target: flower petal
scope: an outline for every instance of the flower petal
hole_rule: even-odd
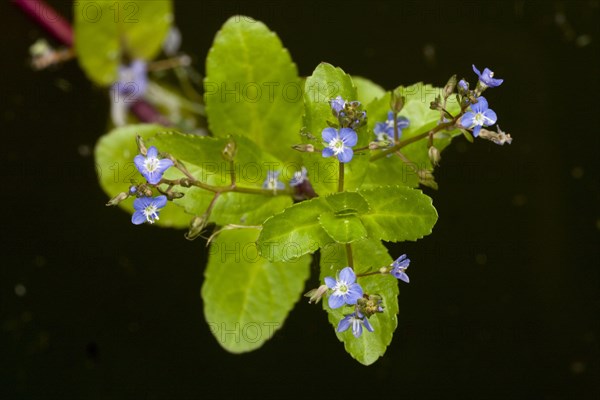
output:
[[[481,129],[481,125],[478,125],[473,128],[473,132],[472,132],[474,137],[478,137],[479,133]]]
[[[150,206],[151,199],[147,197],[142,197],[135,199],[133,205],[134,209],[138,211],[145,209],[149,204]]]
[[[487,110],[489,106],[487,101],[485,97],[481,96],[477,98],[477,103],[473,104],[470,108],[476,113],[482,113],[486,110]]]
[[[334,150],[328,147],[327,147],[322,150],[322,156],[325,157],[330,157],[334,155]]]
[[[329,127],[322,130],[322,137],[325,142],[329,143],[333,140],[338,137],[338,134],[336,129]]]
[[[477,69],[475,65],[474,64],[472,65],[473,71],[479,76],[477,77],[481,77],[481,72]]]
[[[339,323],[337,328],[337,332],[343,332],[347,330],[350,327],[351,323],[350,318],[351,320],[351,315],[344,317]]]
[[[497,120],[497,116],[495,112],[490,109],[488,109],[483,112],[484,120],[485,120],[484,125],[487,126],[493,125],[495,124]]]
[[[158,156],[158,151],[156,147],[155,146],[151,146],[147,151],[147,157],[150,158],[157,158]]]
[[[357,133],[353,130],[349,128],[342,128],[340,131],[339,136],[345,145],[351,147],[356,145],[358,138]]]
[[[335,309],[340,307],[344,305],[345,304],[344,297],[342,296],[332,294],[329,297],[328,303],[330,308]]]
[[[356,276],[352,268],[350,267],[345,267],[340,271],[339,276],[339,280],[344,282],[348,284],[348,285],[353,284],[356,280]]]
[[[167,197],[163,195],[159,196],[158,196],[153,199],[153,202],[156,207],[160,209],[161,208],[165,207],[167,203]]]
[[[358,338],[361,336],[362,332],[362,322],[361,324],[360,320],[354,319],[352,323],[352,332],[355,337]]]
[[[460,124],[465,128],[471,128],[474,124],[475,113],[470,111],[468,111],[462,116],[460,120]]]
[[[409,127],[410,123],[409,119],[405,118],[407,117],[399,116],[397,119],[397,125],[399,129],[404,129],[408,127]]]
[[[169,159],[162,159],[160,160],[159,161],[157,171],[161,174],[162,174],[169,168],[174,165],[173,161]]]
[[[374,330],[369,321],[368,318],[365,317],[363,320],[363,323],[365,327],[369,332],[373,332]]]
[[[337,283],[335,279],[331,277],[325,277],[324,280],[326,285],[331,289],[333,289],[336,285]]]
[[[146,170],[144,163],[146,159],[145,157],[141,155],[138,155],[134,157],[134,163],[136,167],[140,173],[144,173]]]
[[[131,220],[133,224],[137,225],[144,224],[142,223],[146,222],[146,218],[143,212],[141,211],[137,211],[133,213],[132,218]]]
[[[345,147],[337,156],[339,161],[345,163],[347,163],[351,161],[353,157],[353,150],[349,147]]]
[[[353,305],[357,303],[358,299],[359,299],[363,296],[363,292],[362,287],[357,283],[353,283],[355,284],[350,285],[345,297],[345,303],[349,305]]]
[[[398,279],[403,281],[407,283],[409,283],[409,278],[407,274],[405,273],[403,269],[398,269],[393,271],[392,270],[392,274]]]

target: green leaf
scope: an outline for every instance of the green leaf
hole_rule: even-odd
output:
[[[270,31],[263,23],[241,16],[236,16],[229,19],[218,33],[210,50],[206,62],[205,96],[209,127],[215,136],[222,137],[231,134],[243,135],[252,139],[261,148],[266,150],[287,162],[300,160],[299,153],[291,149],[292,145],[298,143],[302,111],[302,89],[295,64],[275,33]]]
[[[330,205],[321,198],[317,197],[310,200],[301,202],[285,209],[282,213],[276,214],[264,222],[262,230],[257,240],[262,256],[272,261],[287,261],[308,253],[314,252],[325,244],[332,240],[323,229],[319,221],[319,216],[324,213],[332,211]]]
[[[357,99],[357,93],[351,78],[342,70],[326,63],[321,63],[307,80],[305,84],[304,103],[305,114],[304,119],[305,130],[317,139],[311,140],[304,136],[304,142],[314,144],[318,149],[323,147],[321,134],[324,128],[328,127],[327,121],[338,123],[332,114],[329,101],[339,96],[350,102]],[[308,168],[310,180],[316,192],[321,196],[336,192],[338,188],[339,172],[339,163],[336,157],[324,158],[318,150],[313,153],[304,153],[304,165]],[[354,190],[359,187],[363,180],[368,167],[368,152],[356,153],[351,161],[344,166],[344,182],[346,190]],[[364,126],[357,130],[358,142],[355,148],[367,146],[370,140]]]
[[[160,150],[169,153],[184,164],[193,176],[205,183],[217,186],[230,185],[230,165],[222,158],[221,153],[230,139],[205,137],[170,132],[155,136],[148,144],[153,144]],[[231,192],[220,194],[216,201],[209,220],[219,225],[234,224],[256,225],[261,223],[267,218],[291,205],[293,200],[287,195],[272,196]],[[237,152],[234,161],[234,169],[236,173],[236,186],[248,188],[261,188],[269,169],[281,172],[283,177],[289,172],[289,179],[294,172],[281,169],[284,165],[273,156],[263,151],[246,137],[233,137],[236,144]],[[191,214],[202,215],[213,199],[214,193],[195,187],[181,191],[186,193],[184,197],[173,201]]]
[[[359,217],[355,215],[337,215],[333,213],[323,213],[319,218],[319,222],[323,228],[332,239],[339,243],[350,243],[367,237],[367,232]]]
[[[372,102],[377,98],[381,98],[386,95],[385,89],[379,85],[366,78],[358,76],[352,76],[352,80],[357,89],[357,98],[362,104],[367,105]]]
[[[410,240],[414,241],[430,234],[437,220],[437,210],[433,207],[431,198],[424,194],[419,190],[401,186],[387,186],[373,189],[361,190],[359,192],[369,204],[371,212],[361,215],[361,219],[367,231],[370,238],[394,242]]]
[[[357,213],[362,214],[369,211],[369,205],[362,195],[356,192],[342,192],[340,193],[336,193],[325,197],[326,200],[330,205],[335,213],[339,215],[342,214],[355,214]]]
[[[155,0],[151,1],[131,0],[81,0],[74,3],[74,27],[75,49],[78,61],[90,79],[100,85],[109,85],[116,81],[118,68],[123,56],[148,60],[153,59],[159,51],[173,20],[172,4],[170,0]]]
[[[354,307],[346,306],[335,309],[329,308],[327,299],[323,299],[323,308],[328,312],[328,318],[334,329],[339,340],[343,342],[346,351],[354,358],[362,364],[369,365],[373,363],[384,354],[391,341],[397,325],[398,303],[398,280],[389,274],[384,275],[377,274],[358,278],[358,282],[366,294],[379,294],[383,300],[384,312],[376,314],[370,317],[369,321],[375,331],[370,332],[365,329],[359,338],[355,338],[350,329],[341,333],[337,333],[337,326],[343,317],[354,312]],[[362,274],[375,271],[384,266],[390,265],[392,261],[385,246],[379,241],[370,238],[353,243],[352,248],[354,269],[357,274]],[[321,252],[321,268],[320,277],[322,282],[326,276],[335,277],[338,271],[348,266],[345,244],[330,243]]]
[[[394,155],[370,163],[368,173],[361,188],[370,188],[385,185],[403,185],[414,187],[419,186],[418,169],[433,171],[434,167],[428,157],[428,140],[425,138],[401,148],[401,153],[411,162],[407,163]],[[405,140],[429,131],[436,126],[440,118],[440,113],[429,108],[430,103],[443,89],[420,83],[405,87],[401,86],[397,89],[406,97],[405,106],[399,115],[408,118],[411,126],[403,130],[401,140]],[[367,106],[368,122],[369,131],[374,139],[373,130],[376,123],[386,121],[389,109],[390,93],[388,92],[384,97],[375,100]],[[434,137],[434,145],[441,151],[450,144],[453,138],[461,134],[460,130],[438,132]],[[446,109],[455,116],[461,111],[454,95],[449,97]],[[371,154],[375,154],[374,150]]]
[[[275,331],[281,328],[288,314],[298,300],[304,288],[304,284],[309,275],[310,256],[305,256],[288,263],[272,263],[260,256],[255,242],[259,231],[252,229],[240,229],[222,232],[211,245],[209,259],[201,292],[204,303],[204,314],[213,334],[222,347],[233,353],[242,353],[257,349],[270,339]]]
[[[138,171],[133,162],[133,158],[138,154],[135,138],[137,134],[147,139],[160,132],[164,132],[167,128],[157,125],[129,125],[124,127],[118,128],[101,137],[95,146],[95,161],[100,185],[107,195],[111,198],[121,192],[127,192],[132,179],[140,183],[146,181]],[[191,216],[185,213],[184,209],[171,203],[160,211],[160,218],[155,225],[166,227],[183,228],[188,226]],[[119,207],[131,214],[134,212],[132,198],[119,203]]]

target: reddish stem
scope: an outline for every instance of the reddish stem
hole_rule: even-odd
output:
[[[42,0],[12,0],[14,4],[18,7],[49,33],[68,47],[72,48],[74,41],[74,36],[72,28],[68,21],[66,20],[50,6]],[[167,126],[172,125],[170,121],[162,115],[150,104],[144,100],[140,100],[131,107],[131,109],[138,119],[143,122],[156,123]]]
[[[73,32],[69,22],[43,1],[41,0],[13,0],[13,3],[23,11],[39,25],[64,44],[70,47],[73,45]]]

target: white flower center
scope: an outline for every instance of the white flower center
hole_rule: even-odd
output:
[[[474,118],[475,125],[483,126],[481,125],[483,125],[485,121],[485,116],[482,114],[484,113],[479,112],[478,114],[477,112]]]
[[[155,172],[157,170],[159,166],[159,162],[158,158],[154,157],[148,157],[144,162],[144,166],[149,173]]]
[[[338,282],[335,288],[335,292],[339,295],[343,295],[347,293],[349,290],[348,286],[346,282]]]
[[[334,152],[335,156],[336,155],[340,153],[343,152],[344,148],[344,144],[342,140],[338,138],[334,138],[329,144],[329,148],[331,148]]]
[[[386,127],[389,128],[393,128],[394,126],[394,122],[395,121],[387,119],[389,120],[386,121]]]
[[[157,207],[153,204],[149,204],[143,211],[144,214],[146,218],[149,223],[154,223],[154,220],[159,220],[158,214],[156,213],[157,211]]]

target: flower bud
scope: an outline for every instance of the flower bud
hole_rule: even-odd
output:
[[[435,179],[431,171],[427,170],[420,170],[418,171],[419,183],[423,185],[431,188],[436,190],[438,189],[438,185],[435,181]]]
[[[498,145],[503,145],[506,143],[511,144],[512,140],[511,136],[505,132],[501,130],[499,126],[497,126],[497,132],[490,131],[486,129],[481,129],[478,137],[489,140]]]
[[[186,239],[191,241],[199,237],[206,226],[208,222],[208,217],[206,213],[201,216],[196,216],[191,220],[190,225],[188,232],[184,235]]]
[[[430,108],[431,110],[435,110],[442,111],[443,109],[442,105],[441,104],[441,98],[439,94],[435,99],[434,101],[430,102]]]
[[[398,113],[403,109],[405,102],[405,97],[401,95],[401,92],[397,89],[393,91],[392,91],[390,103],[390,107],[393,112]]]
[[[237,146],[235,142],[236,141],[230,140],[228,142],[222,151],[222,156],[224,160],[231,162],[233,161],[237,152]]]
[[[434,166],[438,166],[441,159],[441,156],[439,150],[434,146],[430,146],[432,147],[429,147],[428,155],[431,162]]]
[[[121,192],[110,200],[108,201],[110,202],[106,203],[106,206],[115,206],[119,204],[121,202],[129,197],[129,194],[124,192]]]
[[[447,99],[454,91],[457,84],[457,76],[453,75],[448,81],[443,90],[443,94],[445,99]]]
[[[368,297],[363,297],[358,299],[357,304],[358,311],[364,315],[368,318],[376,313],[382,313],[384,309],[382,305],[382,300],[383,300],[381,296],[374,294],[376,295],[368,295]]]
[[[314,146],[311,144],[297,144],[292,146],[293,149],[302,152],[314,152],[315,150]]]
[[[305,297],[309,297],[309,303],[317,303],[322,299],[323,295],[327,292],[328,288],[326,285],[320,285],[319,288],[311,290],[304,295]]]
[[[146,155],[147,157],[147,149],[144,142],[143,138],[138,134],[136,137],[136,142],[138,149],[139,153],[145,157]]]

